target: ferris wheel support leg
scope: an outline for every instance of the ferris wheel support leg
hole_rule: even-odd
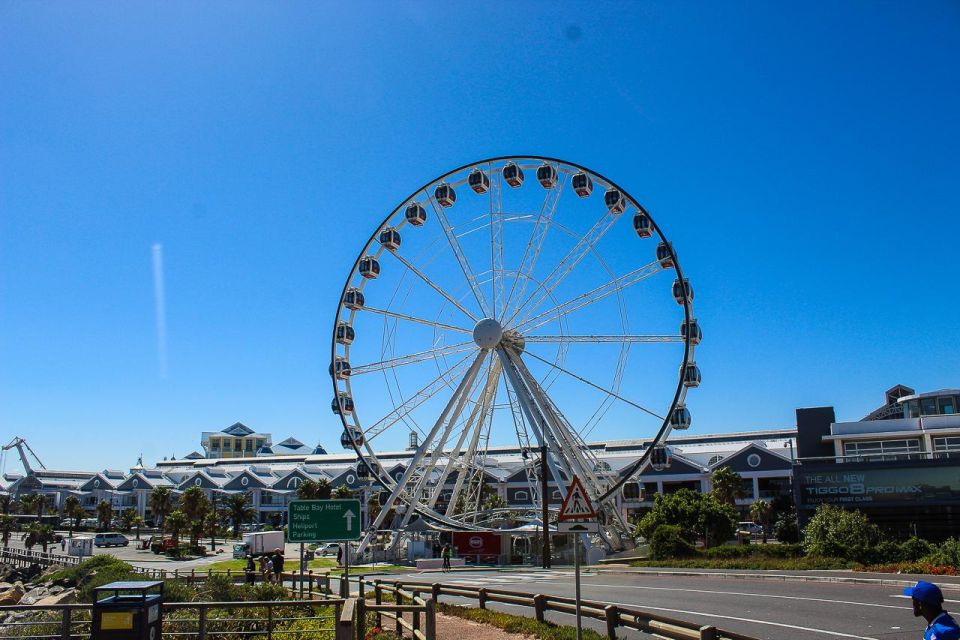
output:
[[[556,453],[560,452],[559,444],[553,439],[544,417],[531,396],[530,391],[523,382],[514,364],[513,356],[506,350],[498,347],[497,351],[509,380],[517,396],[520,405],[530,424],[538,443],[542,447],[546,445]],[[567,475],[571,475],[571,470],[564,456],[554,456],[547,456],[548,469],[559,484],[561,476],[558,472],[556,460],[559,457],[563,468]]]
[[[467,390],[471,387],[485,356],[485,352],[480,352],[455,391],[433,427],[418,449],[409,465],[391,493],[386,505],[383,505],[381,511],[371,529],[364,537],[356,552],[358,558],[369,544],[384,521],[388,512],[407,484],[441,428],[446,422],[449,415],[461,399],[466,397]],[[414,509],[412,500],[409,508]]]

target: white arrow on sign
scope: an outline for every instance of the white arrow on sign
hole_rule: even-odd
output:
[[[346,520],[346,526],[348,531],[352,531],[352,525],[355,514],[351,510],[347,510],[343,516]]]

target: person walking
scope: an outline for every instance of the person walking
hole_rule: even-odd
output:
[[[957,623],[942,607],[944,600],[942,592],[938,586],[932,583],[920,580],[914,587],[906,587],[902,593],[912,598],[914,616],[923,618],[928,622],[923,636],[924,640],[960,640],[960,627]]]
[[[246,558],[246,565],[245,569],[246,575],[246,580],[248,585],[254,585],[257,569],[254,559],[252,554],[248,554]]]
[[[339,567],[343,566],[343,545],[339,543],[337,550],[337,566]]]
[[[276,548],[271,558],[272,566],[275,582],[278,584],[282,584],[282,575],[284,564],[284,557],[280,548]]]
[[[261,577],[264,582],[272,582],[272,564],[269,557],[265,554],[260,556],[259,560]]]
[[[65,538],[61,538],[60,543],[61,553],[65,552],[66,543],[66,539]]]
[[[445,544],[441,549],[442,567],[442,572],[447,572],[451,570],[450,558],[451,556],[451,550],[449,544]]]

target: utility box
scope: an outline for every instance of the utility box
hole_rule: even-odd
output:
[[[160,640],[162,632],[162,608],[164,583],[160,581],[118,581],[94,588],[94,596],[91,640]]]

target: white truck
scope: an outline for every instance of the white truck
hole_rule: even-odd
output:
[[[244,558],[249,554],[255,556],[271,553],[277,549],[284,550],[285,540],[284,533],[281,529],[277,531],[251,532],[243,534],[243,542],[234,544],[233,549],[233,558],[238,559]]]

